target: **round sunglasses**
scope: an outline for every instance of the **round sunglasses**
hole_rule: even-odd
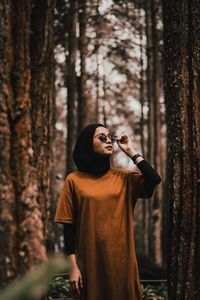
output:
[[[104,143],[107,142],[107,138],[109,138],[110,139],[112,144],[114,144],[116,140],[115,141],[115,137],[111,134],[106,135],[105,133],[99,133],[99,134],[93,137],[93,138],[98,137],[99,140]]]

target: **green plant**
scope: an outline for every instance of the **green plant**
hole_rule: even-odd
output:
[[[15,281],[4,290],[0,292],[0,300],[27,300],[39,297],[45,293],[48,285],[55,273],[66,271],[68,267],[68,263],[66,259],[62,257],[58,257],[60,258],[55,258],[46,263],[44,263],[35,268],[32,272],[27,274],[19,280]]]
[[[166,285],[162,284],[158,286],[146,285],[145,288],[142,284],[143,299],[146,300],[168,300],[168,296],[167,289]]]

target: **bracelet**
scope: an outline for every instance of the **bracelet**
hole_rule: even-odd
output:
[[[135,165],[136,163],[136,159],[139,157],[143,157],[139,154],[136,154],[132,156],[131,158],[133,161]]]

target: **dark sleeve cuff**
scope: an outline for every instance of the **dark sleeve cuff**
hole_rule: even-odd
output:
[[[75,248],[75,228],[74,224],[70,223],[64,223],[64,248],[65,254],[70,255],[70,254],[74,254],[76,253]]]
[[[143,160],[137,164],[137,166],[140,170],[143,175],[147,178],[155,185],[159,184],[161,182],[161,178],[157,172],[155,170],[146,160]]]

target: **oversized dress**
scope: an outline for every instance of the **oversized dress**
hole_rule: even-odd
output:
[[[96,176],[77,171],[73,172],[66,177],[63,187],[58,200],[54,222],[63,223],[74,223],[76,227],[75,239],[77,264],[81,272],[83,280],[83,285],[80,298],[82,300],[142,300],[139,274],[135,251],[134,238],[134,234],[133,213],[137,198],[145,196],[145,192],[143,187],[144,181],[144,176],[140,173],[125,169],[117,169],[111,168],[108,172],[100,176]]]

